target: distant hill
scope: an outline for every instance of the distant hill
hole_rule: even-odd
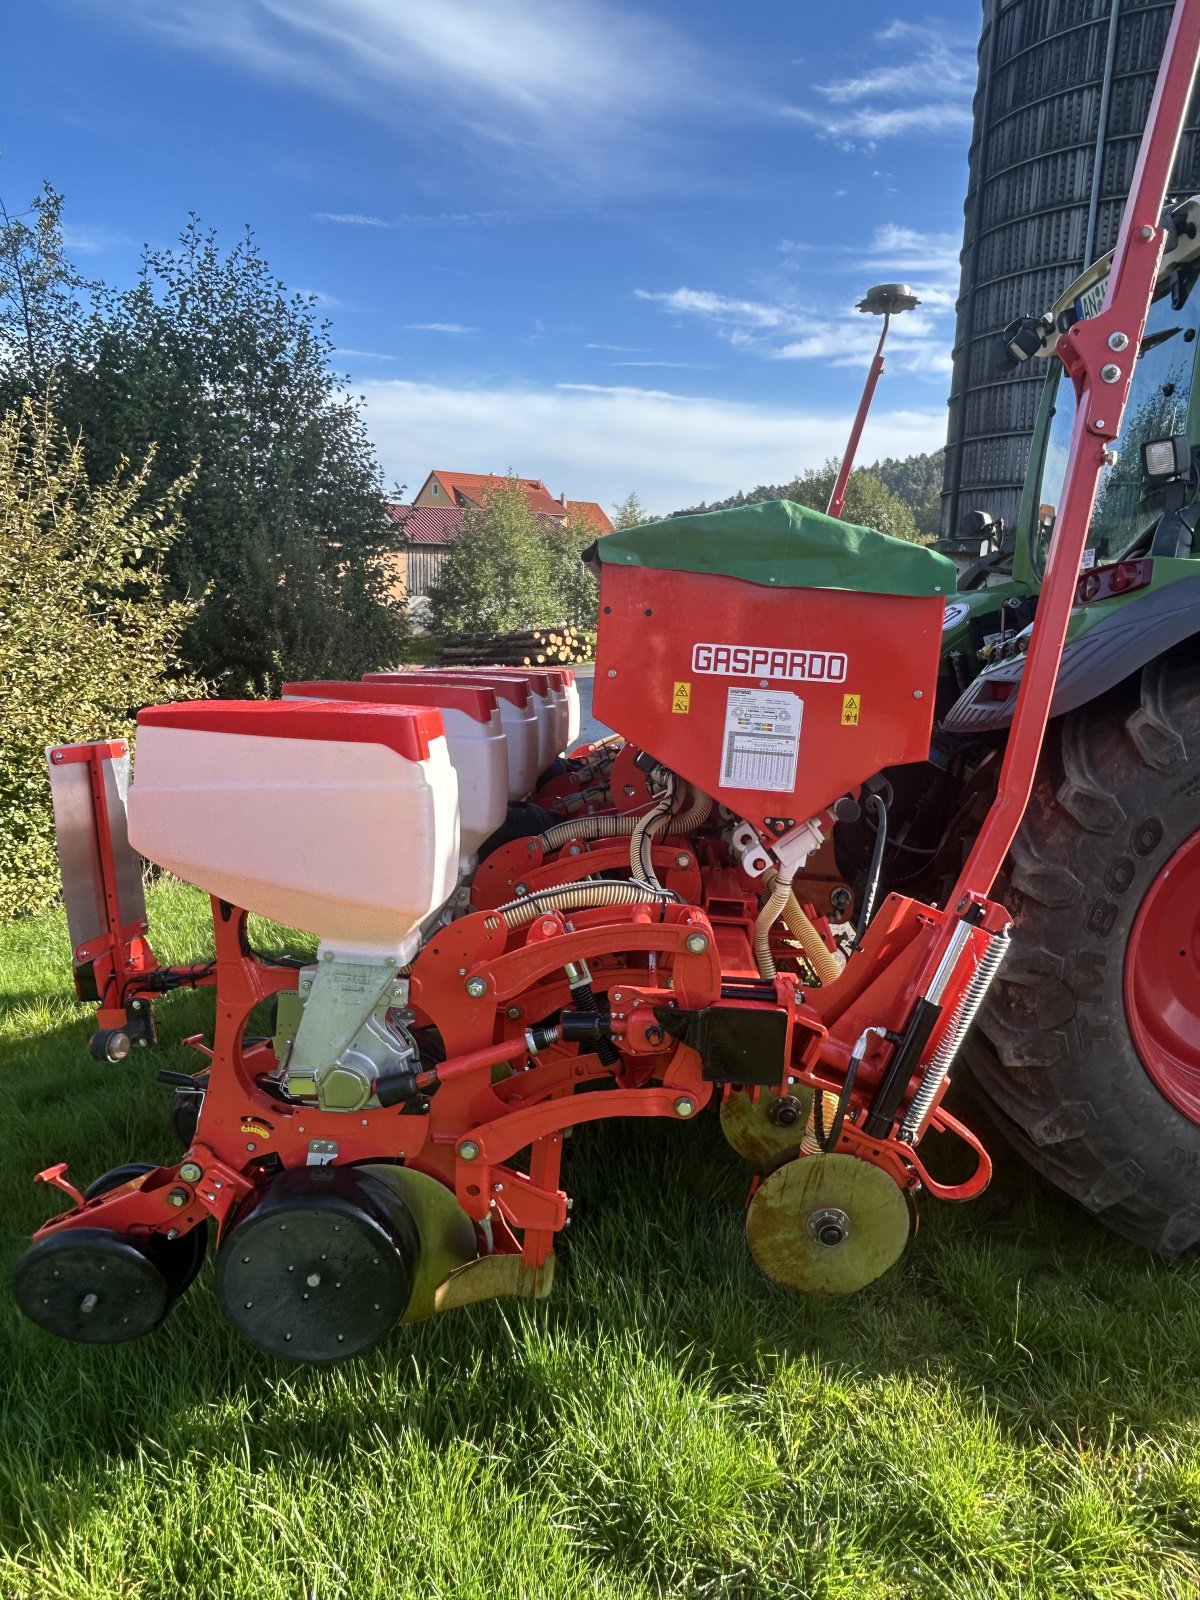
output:
[[[856,468],[851,475],[846,504],[846,520],[858,521],[895,535],[923,542],[938,536],[944,450],[901,458],[886,458],[867,467]],[[824,508],[839,464],[831,459],[820,469],[810,469],[786,484],[762,485],[715,502],[696,505],[671,513],[677,516],[759,503],[780,498]]]

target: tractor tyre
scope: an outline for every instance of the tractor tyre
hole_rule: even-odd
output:
[[[1200,655],[1194,642],[1151,663],[1108,695],[1050,725],[1030,806],[994,895],[1015,917],[1013,947],[980,1015],[979,1031],[966,1054],[976,1081],[999,1114],[1000,1126],[1033,1167],[1121,1236],[1170,1257],[1200,1241]]]

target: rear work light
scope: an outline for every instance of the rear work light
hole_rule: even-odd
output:
[[[1091,569],[1081,575],[1076,588],[1076,604],[1080,605],[1111,598],[1148,586],[1152,581],[1153,561],[1147,558],[1132,560],[1124,560]]]

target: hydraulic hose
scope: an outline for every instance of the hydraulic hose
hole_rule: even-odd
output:
[[[540,843],[544,854],[548,855],[573,838],[589,840],[632,835],[644,819],[642,815],[607,815],[580,818],[555,825],[540,836]],[[713,800],[696,789],[692,806],[670,820],[667,831],[672,833],[687,832],[703,823],[713,810]]]
[[[871,919],[881,874],[883,856],[887,837],[887,804],[880,794],[872,794],[867,798],[876,816],[876,832],[868,876],[852,945],[853,950],[858,951]]]
[[[641,881],[586,879],[579,882],[553,887],[505,904],[497,908],[509,929],[523,927],[548,911],[559,910],[568,911],[610,906],[653,903],[679,903],[679,896],[672,891]]]

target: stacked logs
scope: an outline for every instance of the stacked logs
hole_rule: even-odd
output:
[[[470,634],[447,640],[439,652],[438,664],[471,666],[504,665],[539,667],[592,661],[596,634],[565,623],[545,627],[499,634]]]

